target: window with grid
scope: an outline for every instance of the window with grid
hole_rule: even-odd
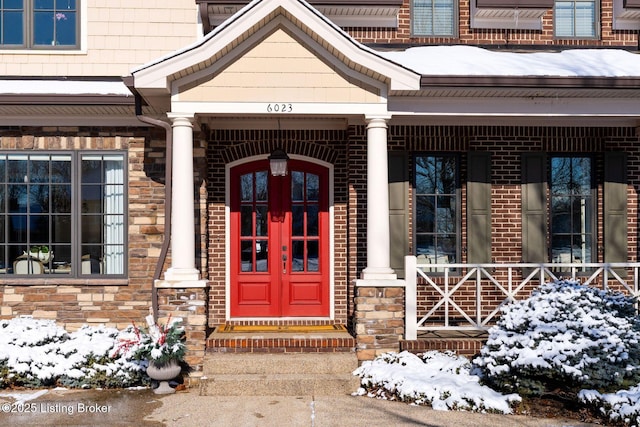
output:
[[[125,156],[121,153],[0,153],[0,274],[15,275],[57,275],[71,277],[80,277],[90,275],[110,275],[121,276],[125,274]]]
[[[420,263],[436,264],[453,263],[458,262],[459,256],[458,252],[460,235],[460,218],[459,214],[460,198],[458,173],[458,157],[452,155],[424,156],[415,156],[414,184],[415,198],[414,218],[415,240],[415,251]]]
[[[418,36],[454,36],[456,29],[456,3],[452,0],[413,0],[412,5],[412,34]]]
[[[598,36],[597,27],[597,6],[595,1],[556,1],[554,11],[554,33],[556,37],[575,38],[594,38]]]
[[[11,48],[46,49],[74,49],[79,48],[79,0],[0,0],[0,48],[7,49]]]
[[[559,263],[591,263],[595,258],[593,253],[595,246],[594,220],[595,205],[592,181],[592,159],[588,157],[551,157],[550,172],[550,189],[551,261]]]

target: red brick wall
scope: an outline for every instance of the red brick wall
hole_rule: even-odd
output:
[[[621,46],[637,49],[638,45],[638,31],[613,31],[613,0],[601,0],[600,5],[600,35],[599,39],[556,40],[553,35],[553,9],[548,10],[542,18],[542,30],[484,29],[477,29],[471,28],[470,10],[470,0],[459,0],[459,31],[457,37],[412,37],[411,32],[410,0],[404,0],[399,16],[399,24],[397,29],[364,28],[348,28],[347,31],[357,40],[367,44],[419,45],[442,44],[466,44],[508,47],[521,46],[556,46],[560,47],[583,46]]]

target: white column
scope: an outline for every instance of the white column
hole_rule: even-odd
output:
[[[389,210],[387,144],[387,121],[390,117],[367,117],[367,267],[362,271],[361,279],[395,280],[397,276],[390,267],[390,247]]]
[[[194,183],[193,160],[193,128],[194,114],[187,114],[169,113],[168,117],[172,120],[173,140],[172,159],[173,163],[172,178],[172,204],[171,227],[171,266],[165,273],[165,281],[199,281],[199,272],[195,267],[195,256]]]

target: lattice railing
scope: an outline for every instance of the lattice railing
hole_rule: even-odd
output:
[[[529,296],[532,289],[538,287],[540,283],[557,280],[561,278],[578,280],[583,284],[606,288],[613,287],[634,297],[639,297],[639,277],[640,263],[540,263],[442,264],[418,264],[416,256],[406,256],[405,261],[406,288],[405,293],[405,340],[416,340],[419,332],[432,331],[483,331],[488,329],[497,319],[503,305]],[[419,293],[428,297],[423,296],[419,304]]]

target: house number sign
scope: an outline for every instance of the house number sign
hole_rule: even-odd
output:
[[[269,103],[267,106],[267,112],[270,113],[284,113],[293,112],[293,104],[289,103]]]

